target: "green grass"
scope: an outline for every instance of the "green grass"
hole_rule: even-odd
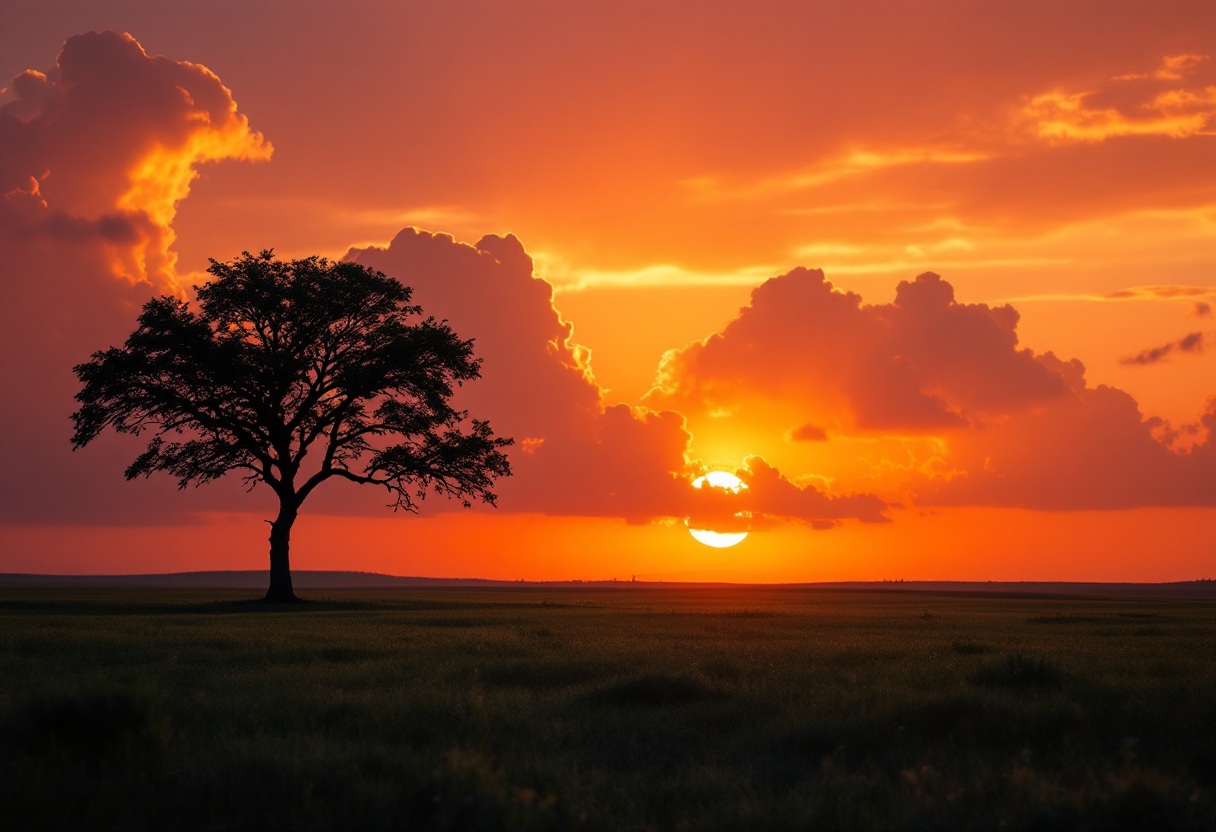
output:
[[[776,589],[509,589],[326,592],[323,600],[282,610],[245,602],[241,593],[153,589],[0,588],[0,819],[5,829],[996,829],[1213,829],[1216,818],[1216,605],[1203,602],[1082,600]]]

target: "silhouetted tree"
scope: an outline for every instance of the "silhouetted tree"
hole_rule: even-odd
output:
[[[286,262],[265,251],[226,263],[211,261],[212,281],[196,289],[197,308],[171,296],[148,301],[124,347],[99,352],[74,369],[83,386],[78,395],[73,448],[85,446],[109,426],[126,435],[154,431],[145,451],[124,471],[127,479],[163,470],[177,477],[181,489],[241,471],[249,488],[265,482],[280,499],[270,536],[270,582],[265,601],[294,601],[289,561],[290,531],[303,501],[322,483],[334,477],[387,488],[394,507],[412,511],[429,490],[462,500],[467,508],[473,497],[494,505],[493,478],[510,475],[509,462],[501,450],[513,440],[494,437],[488,422],[474,420],[463,430],[467,414],[449,406],[454,386],[480,376],[471,341],[461,340],[446,323],[420,317],[421,308],[410,304],[411,290],[383,274],[358,265],[314,257]]]

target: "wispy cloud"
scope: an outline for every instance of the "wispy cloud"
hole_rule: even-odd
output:
[[[1120,90],[1100,89],[1069,91],[1058,88],[1027,98],[1014,120],[1027,125],[1038,138],[1051,141],[1098,143],[1114,137],[1154,135],[1181,138],[1193,135],[1212,135],[1216,121],[1216,86],[1195,86],[1162,90],[1154,81],[1181,81],[1207,60],[1208,56],[1186,54],[1165,57],[1157,71],[1116,76],[1110,80],[1118,82],[1143,82],[1139,88],[1120,85]]]
[[[700,201],[725,201],[766,199],[781,194],[818,188],[844,179],[876,173],[893,168],[930,165],[953,165],[983,161],[991,157],[986,152],[945,147],[906,147],[881,150],[857,149],[844,154],[822,160],[805,168],[783,172],[748,183],[733,185],[713,176],[702,176],[683,180],[682,184]]]
[[[1002,298],[999,302],[1004,303],[1047,301],[1082,301],[1102,303],[1133,301],[1173,301],[1191,298],[1216,296],[1216,287],[1211,287],[1184,285],[1171,285],[1169,286],[1138,286],[1106,293],[1042,293]],[[1199,317],[1211,312],[1210,304],[1200,301],[1194,301],[1192,308]],[[1207,308],[1206,314],[1201,308]]]
[[[534,252],[535,274],[552,284],[556,292],[580,291],[591,288],[604,287],[692,286],[699,285],[757,285],[780,271],[781,266],[769,265],[753,266],[733,271],[717,272],[698,271],[674,264],[655,264],[632,269],[614,270],[572,267],[559,257],[541,252]]]
[[[1200,63],[1209,60],[1210,56],[1193,54],[1182,54],[1173,56],[1167,56],[1162,59],[1162,65],[1152,74],[1155,79],[1175,80],[1180,79],[1194,70]]]
[[[1130,366],[1141,366],[1155,364],[1165,360],[1168,356],[1176,352],[1193,353],[1197,354],[1202,352],[1204,347],[1204,332],[1193,332],[1177,341],[1168,343],[1160,346],[1144,350],[1133,356],[1122,358],[1119,363]]]
[[[1149,285],[1120,290],[1104,295],[1104,299],[1114,300],[1131,299],[1173,299],[1206,296],[1216,294],[1216,287],[1209,287],[1185,285]]]

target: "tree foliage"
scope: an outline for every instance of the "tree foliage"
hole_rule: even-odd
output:
[[[72,445],[80,449],[108,428],[127,434],[153,433],[144,451],[125,471],[127,479],[166,470],[184,488],[240,471],[250,487],[263,482],[279,496],[281,507],[292,515],[315,488],[332,477],[385,488],[393,507],[412,511],[430,490],[469,504],[475,499],[494,504],[493,481],[511,471],[502,449],[512,440],[495,437],[487,422],[469,418],[449,404],[455,388],[480,376],[472,341],[460,339],[446,323],[422,316],[420,307],[410,304],[411,290],[388,276],[355,264],[314,257],[284,262],[265,251],[226,263],[211,262],[212,281],[196,288],[196,305],[169,296],[148,301],[126,345],[99,352],[74,370],[82,383]]]

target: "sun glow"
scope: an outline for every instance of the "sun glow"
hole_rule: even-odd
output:
[[[728,548],[739,543],[748,536],[748,531],[721,532],[702,528],[694,528],[689,524],[690,534],[700,543],[716,548]],[[707,483],[712,487],[721,488],[737,494],[748,488],[736,475],[723,471],[712,471],[692,481],[692,485],[699,490]],[[743,517],[740,513],[735,517]],[[690,521],[685,520],[687,526]]]

